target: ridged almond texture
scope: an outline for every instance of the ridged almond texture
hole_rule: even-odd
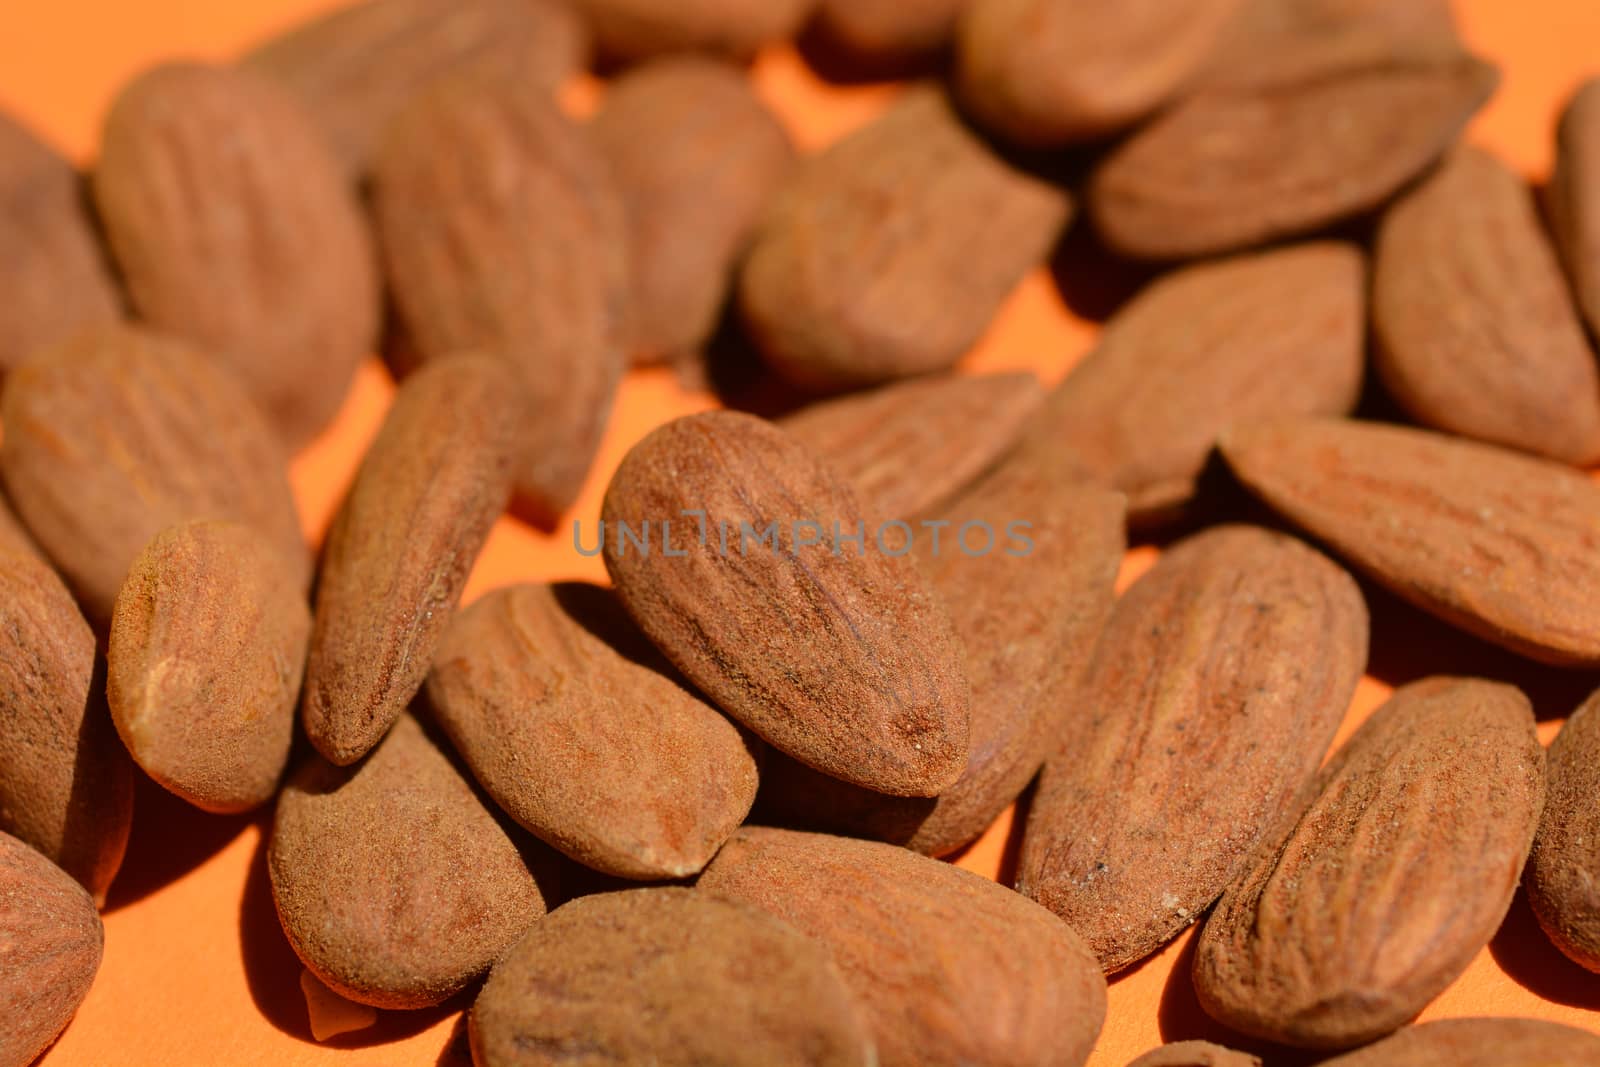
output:
[[[1545,764],[1529,701],[1514,687],[1477,679],[1431,678],[1402,687],[1345,744],[1318,777],[1314,800],[1281,846],[1260,852],[1214,910],[1198,939],[1193,967],[1196,990],[1206,1012],[1233,1029],[1281,1043],[1310,1048],[1347,1048],[1366,1043],[1402,1027],[1458,976],[1499,927],[1512,901],[1545,801]]]
[[[1010,166],[962,124],[942,90],[926,85],[910,90],[888,113],[807,162],[772,204],[741,274],[739,296],[744,318],[771,367],[795,385],[820,390],[846,390],[950,368],[979,338],[1007,296],[1031,269],[1042,264],[1071,215],[1067,193]]]
[[[820,0],[816,21],[829,41],[848,56],[874,63],[914,60],[939,52],[953,39],[959,15],[971,0],[919,0],[914,4],[902,0]]]
[[[698,880],[699,891],[755,905],[821,942],[828,949],[867,1016],[882,1067],[1015,1067],[1077,1067],[1087,1061],[1105,1017],[1105,983],[1082,943],[1069,927],[1018,895],[970,872],[886,844],[749,826],[738,832]]]
[[[1209,55],[1219,35],[1240,6],[1241,0],[1072,0],[970,0],[962,13],[958,35],[958,80],[963,101],[984,125],[1012,141],[1032,147],[1049,147],[1106,137],[1136,123],[1168,101]]]
[[[1558,245],[1563,254],[1581,309],[1594,336],[1600,337],[1600,77],[1582,85],[1565,110],[1558,126],[1556,165],[1545,194],[1548,213]]]
[[[474,350],[502,358],[516,368],[531,408],[516,474],[521,504],[539,520],[551,522],[577,497],[598,447],[627,358],[626,310],[630,288],[625,211],[603,158],[589,139],[538,90],[454,79],[420,96],[393,124],[374,168],[374,202],[389,281],[409,345],[423,362]]]
[[[1262,1067],[1262,1060],[1256,1056],[1203,1041],[1196,1040],[1171,1043],[1151,1051],[1130,1062],[1126,1067]]]
[[[0,1067],[25,1067],[39,1057],[67,1025],[92,986],[102,959],[104,931],[93,900],[71,877],[18,839],[0,832],[0,1016],[6,1023],[0,1030]]]
[[[312,120],[283,88],[248,72],[174,62],[141,75],[119,94],[106,121],[100,157],[93,173],[93,192],[109,243],[138,316],[157,328],[190,341],[224,362],[246,383],[261,408],[292,447],[304,443],[326,427],[341,405],[356,369],[377,342],[381,298],[372,244],[353,192]]]
[[[934,796],[957,781],[967,761],[968,687],[951,622],[913,558],[880,551],[854,494],[802,445],[765,420],[738,413],[719,411],[677,419],[651,433],[625,456],[608,489],[603,506],[604,561],[625,606],[644,631],[686,677],[727,712],[781,750],[814,768],[864,787],[905,796]]]
[[[1600,460],[1600,373],[1565,278],[1524,181],[1496,158],[1474,147],[1459,148],[1434,175],[1392,207],[1383,221],[1376,252],[1373,305],[1377,370],[1389,392],[1414,419],[1427,426],[1583,466]]]
[[[1016,443],[1027,420],[1035,414],[1045,396],[1038,380],[1030,371],[974,376],[941,375],[910,380],[814,403],[778,421],[784,430],[812,449],[853,487],[867,506],[882,518],[907,520],[945,503],[999,463]]]
[[[110,276],[87,210],[79,176],[68,161],[4,113],[0,113],[0,249],[0,289],[7,295],[0,303],[0,376],[40,349],[61,341],[82,327],[115,321],[120,315],[120,295]]]
[[[435,716],[484,789],[521,825],[580,863],[614,876],[646,880],[687,877],[701,869],[747,814],[755,796],[758,770],[752,746],[740,729],[688,688],[633,624],[609,590],[579,583],[516,586],[491,593],[457,616],[444,637],[426,687]]]
[[[1600,665],[1600,487],[1569,467],[1490,446],[1398,426],[1333,419],[1286,419],[1239,426],[1223,438],[1219,447],[1238,479],[1276,510],[1329,545],[1397,594],[1452,624],[1539,661],[1560,665]]]
[[[182,345],[135,327],[114,326],[89,330],[43,353],[8,377],[0,409],[5,429],[0,465],[11,500],[36,540],[55,562],[93,621],[107,621],[129,566],[154,536],[169,526],[194,518],[232,518],[252,524],[282,552],[300,585],[306,582],[311,563],[289,485],[284,448],[237,380],[211,360]]]
[[[1075,483],[1064,452],[1040,446],[1019,452],[951,505],[925,520],[947,523],[937,553],[925,539],[918,556],[950,614],[963,647],[971,689],[969,758],[964,775],[935,799],[886,797],[827,777],[779,756],[763,767],[762,811],[778,821],[896,843],[925,854],[943,855],[975,840],[1026,787],[1055,746],[1063,715],[1073,710],[1071,694],[1112,606],[1114,583],[1125,548],[1125,504],[1122,495]],[[986,524],[1006,546],[981,557],[968,556],[961,540],[964,534],[973,545],[982,544]]]
[[[869,1067],[877,1062],[860,1010],[824,946],[756,908],[687,889],[667,887],[614,892],[573,900],[534,925],[525,938],[496,964],[471,1012],[469,1030],[477,1067],[548,1067],[555,1065],[651,1064],[655,1067],[768,1067],[775,1064],[805,1064],[817,1067]]]
[[[1506,1067],[1513,1064],[1542,1067],[1590,1067],[1600,1060],[1600,1037],[1589,1031],[1542,1020],[1515,1018],[1465,1018],[1437,1021],[1409,1027],[1366,1048],[1325,1061],[1324,1067],[1485,1067]]]
[[[670,4],[654,0],[573,0],[588,21],[602,55],[614,61],[634,62],[673,52],[694,51],[717,53],[741,60],[751,57],[761,46],[784,40],[795,34],[815,7],[816,0],[674,0]]]
[[[234,522],[203,520],[178,525],[157,536],[135,562],[118,598],[110,632],[107,691],[113,721],[133,758],[155,781],[201,809],[222,813],[244,812],[271,800],[288,759],[311,625],[310,613],[303,590],[275,548],[252,529]]]
[[[1339,567],[1295,539],[1254,527],[1226,525],[1195,536],[1174,547],[1119,600],[1076,693],[1030,808],[1019,867],[1018,890],[1056,913],[1081,934],[1108,974],[1144,958],[1191,925],[1245,868],[1253,852],[1284,828],[1285,812],[1300,802],[1333,738],[1367,662],[1368,624],[1366,606],[1354,580]]]
[[[44,562],[29,555],[0,554],[0,830],[22,839],[84,885],[100,901],[122,863],[132,823],[134,771],[108,715],[95,678],[96,640],[65,587]]]
[[[441,1003],[479,977],[545,913],[547,896],[529,865],[537,858],[497,822],[468,781],[410,715],[403,716],[371,756],[355,768],[337,768],[313,755],[288,781],[279,799],[268,851],[268,867],[277,911],[288,940],[306,967],[324,984],[346,998],[381,1008],[417,1008]]]
[[[1190,502],[1218,436],[1232,423],[1286,414],[1346,414],[1354,408],[1361,392],[1365,343],[1365,274],[1362,253],[1348,244],[1315,243],[1188,267],[1156,281],[1109,321],[1095,350],[1072,369],[1050,397],[1031,432],[1076,454],[1093,476],[1129,494],[1131,512],[1141,520],[1165,517]]]
[[[1528,897],[1538,921],[1552,941],[1565,955],[1590,971],[1600,972],[1600,849],[1600,807],[1594,800],[1600,793],[1600,710],[1600,692],[1590,697],[1566,722],[1549,749],[1547,801],[1527,871]]]
[[[686,55],[652,62],[619,77],[609,88],[591,130],[609,163],[630,215],[634,285],[632,316],[636,361],[681,363],[700,354],[719,324],[738,261],[773,195],[793,168],[796,154],[783,127],[757,96],[745,74],[732,64]]]
[[[365,172],[387,126],[413,96],[435,80],[465,70],[552,93],[585,66],[589,52],[588,32],[577,12],[563,0],[357,0],[258,45],[243,59],[244,67],[274,79],[291,90],[322,129],[346,169],[355,177]]]
[[[478,554],[507,503],[524,411],[515,375],[497,358],[463,356],[437,361],[408,378],[401,388],[329,533],[322,557],[303,702],[305,730],[317,750],[334,764],[349,765],[375,746],[421,688]]]

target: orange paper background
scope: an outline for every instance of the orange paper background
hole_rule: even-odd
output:
[[[110,1064],[424,1064],[464,1062],[457,1004],[419,1013],[384,1013],[376,1026],[320,1046],[311,1039],[296,963],[273,916],[262,853],[264,817],[218,818],[200,815],[144,782],[127,866],[111,894],[106,916],[106,955],[97,983],[72,1025],[43,1061],[53,1067],[103,1067]],[[250,41],[327,6],[326,0],[13,0],[0,6],[0,102],[80,159],[92,160],[101,115],[118,86],[149,62],[176,56],[225,60]],[[1537,181],[1549,170],[1553,117],[1577,81],[1600,72],[1600,7],[1591,0],[1456,0],[1467,38],[1505,71],[1500,94],[1473,126],[1472,139],[1495,149]],[[1542,1017],[1600,1029],[1600,978],[1573,967],[1544,942],[1520,897],[1501,933],[1423,1018],[1496,1013]],[[1596,678],[1537,670],[1450,634],[1437,625],[1383,598],[1376,606],[1373,671],[1358,693],[1347,731],[1380,701],[1391,685],[1434,671],[1484,672],[1523,683],[1535,700],[1545,741]],[[1220,1034],[1200,1015],[1185,975],[1187,936],[1111,986],[1109,1019],[1093,1064],[1114,1067],[1163,1041]],[[972,369],[1031,368],[1052,382],[1092,344],[1095,326],[1070,314],[1046,270],[1022,284],[966,366]],[[873,116],[896,92],[889,86],[841,87],[820,81],[792,51],[763,55],[754,70],[757,84],[805,148],[817,148]],[[363,370],[336,426],[295,461],[294,478],[309,536],[319,536],[385,409],[392,386],[375,362]],[[712,404],[711,397],[682,391],[664,371],[633,375],[624,387],[603,453],[574,516],[592,524],[605,480],[626,448],[653,425]],[[604,578],[599,561],[577,556],[567,535],[542,536],[507,520],[498,527],[471,583],[469,599],[494,586],[536,578]],[[962,865],[993,877],[1000,865],[1010,823],[1008,816],[960,859]],[[1153,549],[1131,553],[1124,581],[1149,564]]]

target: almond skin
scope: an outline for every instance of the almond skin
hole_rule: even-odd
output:
[[[300,588],[308,581],[310,561],[289,485],[283,447],[240,384],[217,364],[183,345],[134,327],[114,326],[89,330],[44,353],[8,377],[0,410],[5,428],[0,465],[11,500],[37,541],[57,565],[93,621],[107,621],[130,564],[160,530],[193,518],[229,518],[247,522],[271,540],[288,561]]]
[[[155,68],[124,89],[111,108],[93,178],[94,199],[133,306],[143,321],[212,353],[236,372],[289,445],[300,446],[321,431],[338,411],[355,371],[376,344],[381,300],[372,246],[355,198],[318,130],[285,89],[247,72],[180,63]]]
[[[1600,461],[1600,371],[1558,262],[1524,182],[1493,155],[1464,146],[1424,183],[1393,206],[1383,221],[1376,252],[1373,306],[1378,372],[1389,392],[1417,423],[1581,466]]]
[[[1498,928],[1511,903],[1544,803],[1544,760],[1528,699],[1511,686],[1476,679],[1432,678],[1404,686],[1356,732],[1319,775],[1313,801],[1281,847],[1263,850],[1213,911],[1197,943],[1193,975],[1201,1005],[1213,1018],[1241,1032],[1302,1048],[1347,1048],[1372,1041],[1404,1025],[1459,975]]]
[[[1131,1061],[1126,1067],[1263,1067],[1259,1057],[1202,1041],[1184,1041],[1165,1045]]]
[[[522,585],[489,594],[454,619],[444,638],[426,687],[436,718],[486,791],[522,826],[587,867],[620,877],[647,880],[687,877],[701,869],[748,813],[757,789],[757,766],[751,745],[738,728],[691,691],[630,621],[609,589],[567,582],[559,585]]]
[[[607,893],[571,901],[534,925],[525,938],[498,962],[471,1012],[469,1030],[475,1063],[483,1067],[532,1067],[555,1064],[647,1063],[661,1067],[803,1063],[826,1067],[867,1067],[877,1062],[859,1010],[825,947],[759,909],[683,888],[653,888]]]
[[[604,160],[590,140],[541,95],[462,78],[438,85],[414,101],[391,127],[374,172],[374,203],[387,274],[408,344],[421,362],[477,351],[504,359],[516,370],[531,407],[517,472],[518,501],[534,519],[551,523],[576,499],[599,444],[627,358],[626,310],[630,286],[625,213]]]
[[[420,689],[479,552],[507,503],[524,410],[515,377],[500,360],[466,355],[435,362],[405,380],[328,535],[322,558],[302,711],[307,735],[319,752],[336,765],[348,765],[372,749]]]
[[[30,555],[0,554],[0,831],[19,837],[80,882],[100,902],[123,861],[132,821],[134,772],[105,708],[96,680],[96,642],[66,588],[44,562]]]
[[[288,759],[311,625],[310,611],[290,569],[272,545],[247,526],[232,522],[203,520],[175,526],[158,535],[135,562],[118,597],[110,632],[107,691],[113,721],[133,758],[159,784],[203,810],[225,814],[250,810],[272,799]]]
[[[1050,396],[1033,432],[1077,455],[1095,478],[1130,495],[1130,509],[1141,522],[1163,518],[1189,504],[1218,436],[1232,423],[1286,414],[1346,414],[1354,408],[1361,392],[1365,341],[1364,261],[1358,249],[1344,244],[1316,243],[1188,267],[1156,281],[1109,321],[1095,350],[1073,368]]]
[[[1600,838],[1600,816],[1593,799],[1600,791],[1600,713],[1594,710],[1600,703],[1600,693],[1590,697],[1566,722],[1548,751],[1548,797],[1527,872],[1528,897],[1538,921],[1553,943],[1570,959],[1589,970],[1600,972],[1600,894],[1595,887],[1600,880],[1600,866],[1593,843]]]
[[[957,780],[966,764],[968,738],[968,687],[950,622],[913,558],[879,551],[877,546],[844,547],[839,535],[868,530],[856,497],[804,447],[769,423],[752,416],[719,410],[676,420],[653,432],[626,454],[608,489],[603,506],[605,564],[623,602],[641,628],[687,678],[728,713],[779,749],[817,769],[866,788],[906,796],[934,796]],[[628,540],[628,531],[652,538],[648,550]]]
[[[887,844],[748,826],[737,833],[701,877],[696,888],[715,896],[753,904],[824,944],[865,1012],[884,1067],[1035,1064],[1041,1067],[1076,1067],[1087,1061],[1105,1016],[1105,983],[1074,931],[1025,899],[977,875]]]
[[[1589,1031],[1540,1020],[1516,1018],[1469,1018],[1438,1021],[1409,1027],[1366,1048],[1325,1061],[1324,1067],[1437,1067],[1443,1063],[1456,1067],[1503,1067],[1508,1064],[1537,1065],[1541,1067],[1587,1067],[1600,1060],[1600,1038]]]
[[[635,62],[673,52],[698,51],[715,53],[738,59],[748,59],[759,47],[793,37],[815,6],[815,0],[676,0],[668,5],[655,0],[575,0],[577,7],[587,19],[602,55],[614,61]]]
[[[0,1015],[7,1025],[0,1029],[0,1063],[10,1067],[26,1067],[44,1052],[67,1025],[93,984],[103,956],[104,930],[93,900],[71,877],[16,838],[0,832]]]
[[[1368,634],[1367,610],[1356,583],[1342,569],[1295,539],[1254,527],[1225,525],[1195,536],[1174,547],[1120,599],[1081,682],[1031,805],[1020,861],[1017,890],[1056,913],[1081,934],[1108,974],[1141,960],[1186,928],[1245,870],[1253,851],[1283,828],[1284,811],[1299,802],[1329,746],[1366,665]]]
[[[740,304],[747,324],[771,367],[794,385],[820,391],[843,391],[950,368],[977,341],[1006,298],[1030,270],[1042,264],[1071,214],[1067,193],[1008,165],[963,125],[941,90],[926,85],[909,91],[887,114],[807,162],[774,203],[758,234],[740,278]]]
[[[1281,514],[1325,542],[1390,590],[1457,627],[1542,662],[1572,666],[1600,664],[1600,488],[1572,468],[1493,447],[1402,427],[1335,419],[1286,419],[1235,427],[1220,442],[1221,451],[1238,479]]]
[[[279,799],[268,850],[268,867],[276,909],[293,950],[318,979],[345,998],[380,1008],[417,1008],[441,1003],[487,971],[545,913],[547,897],[528,864],[537,855],[507,833],[445,754],[409,715],[402,717],[370,757],[355,768],[336,768],[314,755],[292,775]]]
[[[1556,165],[1545,194],[1548,215],[1583,312],[1593,335],[1600,338],[1600,77],[1582,85],[1564,111],[1558,127]]]
[[[83,327],[112,322],[120,317],[120,294],[111,279],[85,206],[79,175],[65,158],[7,115],[0,112],[0,232],[5,235],[4,253],[0,255],[0,290],[7,294],[0,306],[0,376],[39,350],[61,341]]]
[[[873,65],[888,64],[891,69],[904,61],[913,61],[941,51],[953,38],[960,13],[971,0],[920,0],[916,3],[906,3],[902,0],[821,0],[816,21],[829,42],[845,54]]]

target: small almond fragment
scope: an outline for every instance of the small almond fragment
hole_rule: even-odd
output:
[[[762,46],[793,37],[813,9],[817,0],[672,0],[671,4],[654,0],[574,0],[578,8],[587,18],[602,56],[614,61],[634,62],[673,52],[698,51],[715,53],[738,59],[748,59]]]
[[[1445,1020],[1410,1026],[1366,1048],[1325,1061],[1323,1067],[1474,1067],[1507,1067],[1514,1064],[1530,1067],[1588,1067],[1600,1061],[1600,1037],[1590,1031],[1541,1020],[1517,1018],[1466,1018]]]
[[[1600,840],[1600,807],[1594,799],[1600,795],[1600,711],[1600,693],[1596,693],[1570,716],[1549,749],[1547,801],[1526,876],[1529,901],[1538,921],[1551,940],[1566,956],[1590,971],[1600,972],[1600,857],[1593,844]]]
[[[1546,190],[1546,203],[1554,234],[1576,292],[1578,304],[1594,336],[1600,339],[1600,77],[1583,85],[1565,108],[1558,128],[1556,166]]]

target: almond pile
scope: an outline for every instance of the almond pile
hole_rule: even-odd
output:
[[[262,812],[269,893],[308,990],[382,1010],[469,1006],[461,1035],[478,1067],[573,1064],[1080,1067],[1108,1025],[1108,983],[1196,927],[1178,984],[1216,1023],[1138,1059],[1142,1067],[1259,1067],[1319,1054],[1348,1067],[1600,1063],[1600,1035],[1525,1019],[1412,1023],[1494,938],[1543,937],[1504,922],[1521,885],[1553,949],[1600,973],[1600,692],[1571,714],[1547,756],[1535,727],[1551,675],[1600,665],[1600,423],[1600,78],[1574,95],[1553,133],[1557,162],[1542,199],[1506,163],[1460,139],[1500,76],[1466,48],[1441,0],[363,0],[219,63],[171,62],[139,74],[116,97],[84,174],[5,114],[0,133],[0,1067],[27,1067],[65,1028],[93,985],[141,775],[207,813]],[[1072,287],[1074,241],[1145,279],[1061,382],[957,370],[1022,281],[1049,265]],[[817,152],[801,153],[745,67],[759,50],[797,38],[806,57],[875,78],[920,74],[878,117]],[[289,482],[290,457],[329,427],[374,349],[395,375],[397,392],[327,531],[308,539]],[[578,510],[629,368],[661,362],[717,399],[642,436],[611,474],[597,515]],[[490,529],[508,513],[570,544],[611,586],[535,576],[461,603]],[[1016,804],[1002,885],[945,863]],[[1395,667],[1398,631],[1460,632],[1425,677]],[[1165,550],[1117,595],[1129,540]],[[1393,692],[1371,716],[1348,716],[1364,674]]]

